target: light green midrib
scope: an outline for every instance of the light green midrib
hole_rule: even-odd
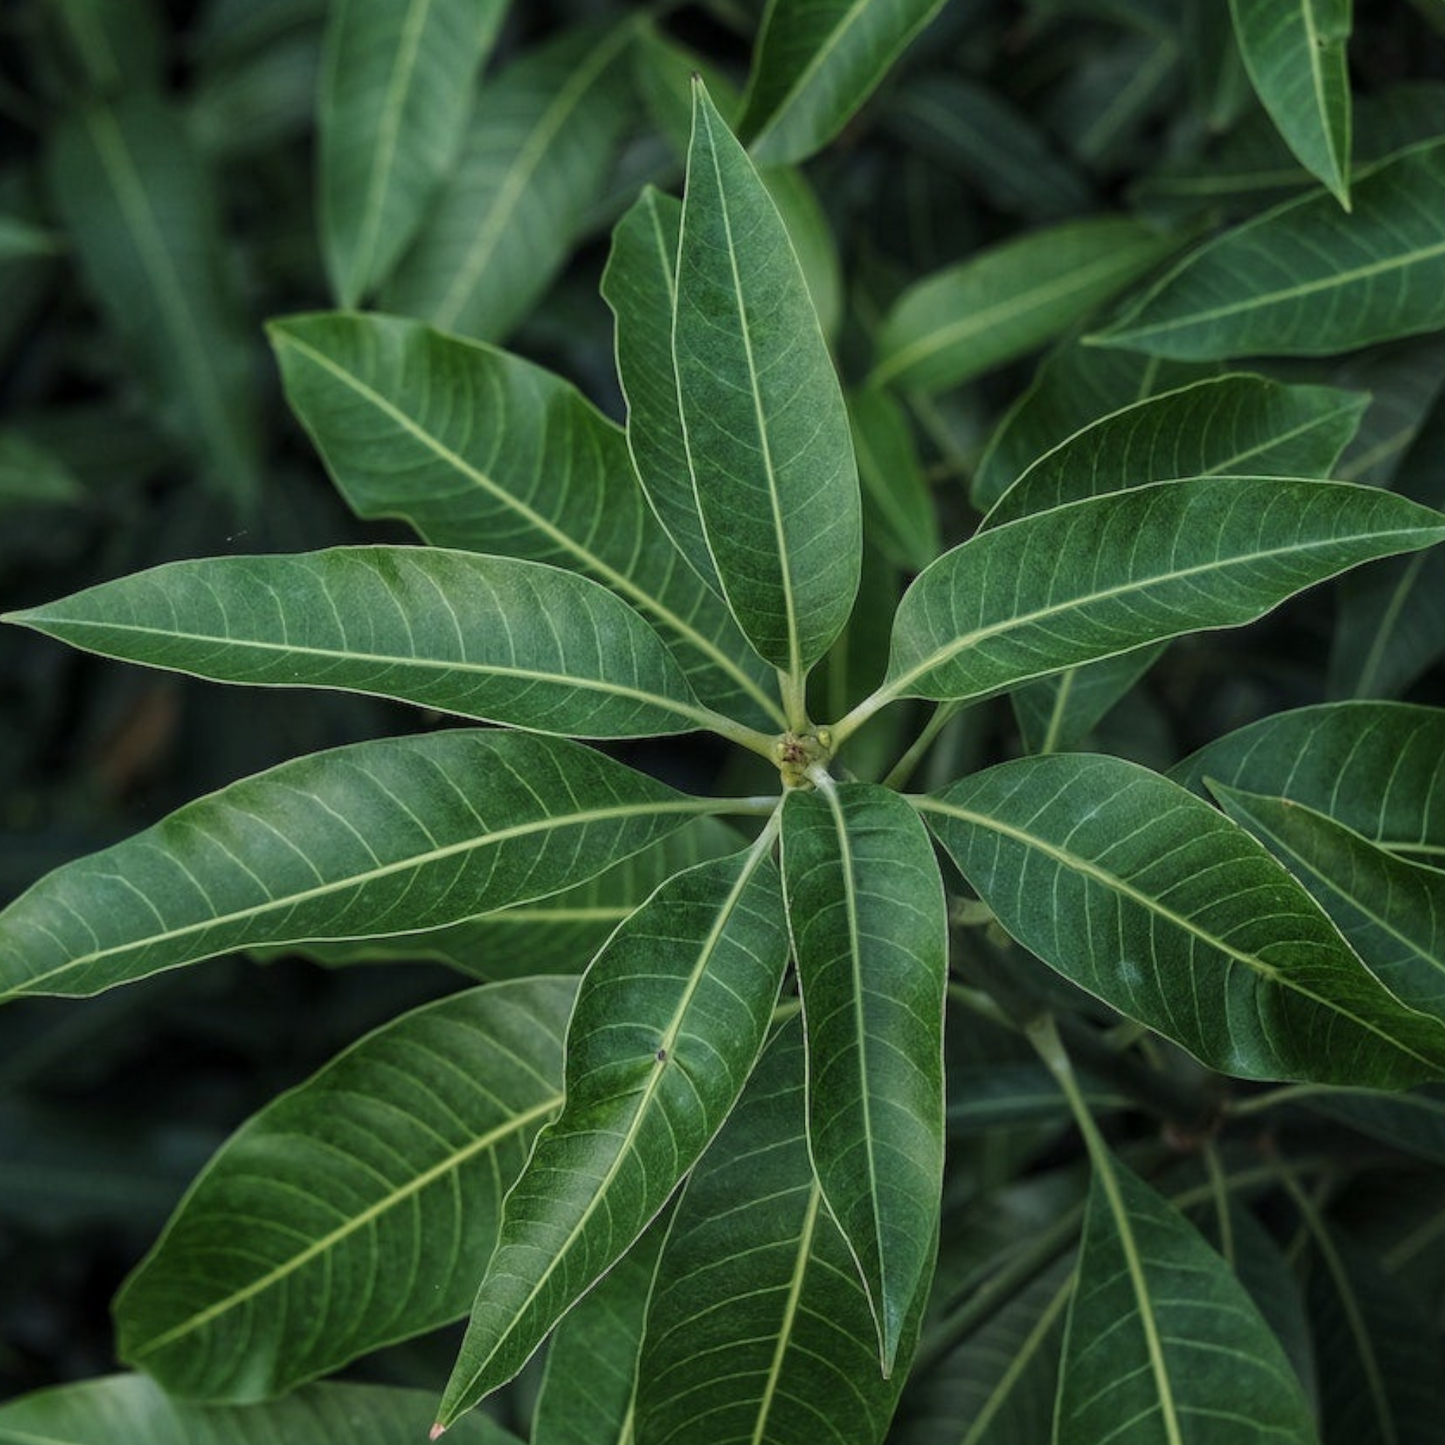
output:
[[[394,404],[325,355],[281,328],[276,333],[281,344],[289,345],[393,421],[443,462],[517,515],[565,553],[573,557],[618,592],[633,599],[730,677],[771,715],[781,721],[777,703],[716,644],[699,633],[661,601],[523,503],[430,434]]]
[[[367,1207],[262,1276],[139,1345],[130,1346],[128,1356],[137,1362],[163,1349],[267,1291],[391,1209],[462,1166],[470,1158],[493,1147],[559,1107],[564,1099],[560,1092],[514,1116],[505,1123],[481,1135]]]
[[[1385,1046],[1435,1071],[1439,1061],[1417,1053],[1412,1047],[1388,1034],[1371,1021],[1359,1017],[1335,1001],[1325,999],[1269,965],[1256,955],[1244,952],[1205,931],[1183,916],[1090,861],[999,819],[927,796],[913,800],[920,811],[940,813],[1003,835],[1043,854],[1056,864],[1081,875],[1124,898],[1257,974],[1274,986],[1291,991],[1378,1038]]]
[[[101,949],[73,958],[0,993],[0,1001],[51,984],[56,978],[112,957],[166,944],[176,940],[282,910],[288,911],[314,900],[372,884],[382,878],[424,867],[463,853],[480,850],[562,827],[578,827],[615,819],[674,813],[706,814],[721,810],[718,802],[710,799],[686,799],[617,806],[544,818],[440,847],[243,909]],[[290,942],[323,941],[304,933],[298,937],[263,940],[268,947]],[[416,930],[410,928],[397,931],[408,934]]]

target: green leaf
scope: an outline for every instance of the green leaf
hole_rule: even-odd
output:
[[[1228,815],[1259,838],[1314,895],[1365,963],[1397,997],[1422,1011],[1445,1017],[1445,874],[1426,866],[1403,860],[1321,813],[1289,800],[1229,788],[1217,783],[1210,788]]]
[[[1323,386],[1288,386],[1257,375],[1231,374],[1205,380],[1136,402],[1076,432],[1034,463],[988,513],[983,529],[1067,503],[1160,480],[1208,476],[1328,477],[1354,434],[1370,399],[1365,395]]]
[[[1250,80],[1280,133],[1301,163],[1332,190],[1344,206],[1349,207],[1351,112],[1346,49],[1352,22],[1352,0],[1229,0],[1235,31]]]
[[[62,459],[49,449],[38,444],[23,433],[9,429],[0,429],[0,515],[26,507],[76,504],[86,499],[86,489]]]
[[[1390,1094],[1369,1090],[1329,1089],[1313,1094],[1302,1101],[1313,1111],[1392,1147],[1439,1165],[1445,1165],[1445,1092],[1438,1088],[1426,1088],[1403,1094]]]
[[[1390,702],[1351,702],[1320,705],[1279,713],[1218,739],[1175,766],[1168,776],[1189,789],[1206,795],[1205,780],[1250,792],[1279,796],[1326,814],[1376,845],[1416,861],[1445,867],[1445,774],[1439,763],[1445,752],[1445,710]]]
[[[746,720],[781,722],[772,674],[750,652],[722,602],[705,589],[671,546],[636,487],[622,434],[571,387],[546,371],[495,349],[440,335],[415,322],[383,317],[324,314],[271,324],[289,401],[305,425],[347,501],[363,517],[403,517],[430,543],[566,566],[605,584],[660,625],[700,698]]]
[[[1000,244],[968,260],[917,281],[903,292],[883,321],[871,384],[934,392],[948,389],[1040,347],[1150,270],[1178,244],[1130,218],[1103,217],[1065,222]]]
[[[859,488],[846,409],[826,343],[784,223],[756,171],[698,82],[678,259],[674,348],[683,434],[696,506],[723,591],[744,633],[761,656],[799,683],[807,668],[821,657],[846,622],[856,591],[861,557]]]
[[[56,128],[47,161],[50,188],[83,276],[128,359],[158,398],[160,419],[202,462],[205,475],[237,510],[254,510],[259,487],[258,416],[251,356],[221,255],[221,234],[211,177],[189,141],[183,117],[159,98],[137,91],[113,107],[96,106],[80,111]]]
[[[115,1303],[119,1353],[177,1395],[239,1402],[271,1397],[384,1345],[425,1332],[464,1315],[497,1237],[503,1193],[523,1167],[532,1139],[562,1102],[562,1037],[575,994],[573,980],[540,979],[476,988],[415,1010],[371,1034],[251,1119],[215,1156],[181,1203],[156,1246],[127,1281]]]
[[[1011,702],[1027,751],[1036,753],[1074,750],[1158,661],[1166,649],[1165,643],[1152,643],[1102,660],[1073,667],[1023,684],[1011,693]]]
[[[1237,1445],[1279,1441],[1311,1445],[1317,1438],[1302,1391],[1277,1341],[1228,1267],[1175,1208],[1103,1149],[1091,1150],[1094,1167],[1074,1293],[1066,1329],[1054,1434],[1055,1445],[1099,1445],[1118,1438],[1121,1422],[1129,1422],[1129,1440],[1170,1445],[1186,1441],[1217,1441]]]
[[[910,1308],[931,1268],[942,1184],[944,1150],[942,1044],[948,922],[940,875],[927,832],[904,798],[876,784],[844,784],[790,792],[784,805],[781,844],[786,898],[805,1018],[809,1077],[808,1123],[811,1152],[824,1199],[858,1262],[877,1324],[882,1371],[892,1373]]]
[[[872,92],[911,41],[942,8],[943,0],[811,0],[802,4],[771,0],[758,38],[739,132],[751,136],[751,150],[760,163],[775,164],[802,161],[833,139]]]
[[[834,342],[843,319],[844,303],[842,267],[831,225],[816,193],[801,170],[791,166],[767,166],[758,172],[782,217],[807,286],[824,338]]]
[[[48,258],[64,251],[66,245],[59,235],[24,217],[0,214],[0,263],[6,264],[24,260]]]
[[[1445,205],[1445,142],[1434,140],[1356,175],[1351,214],[1342,214],[1333,196],[1313,191],[1229,231],[1185,258],[1118,321],[1093,339],[1101,345],[1126,347],[1168,357],[1204,360],[1257,354],[1326,355],[1445,326],[1445,239],[1438,219]]]
[[[661,1262],[648,1317],[638,1381],[638,1439],[660,1443],[706,1439],[710,1445],[816,1445],[822,1429],[835,1445],[878,1445],[886,1433],[916,1335],[923,1294],[914,1302],[897,1368],[889,1380],[879,1373],[876,1330],[853,1258],[825,1205],[810,1163],[805,1122],[805,1065],[801,1029],[792,1021],[769,1044],[729,1121],[694,1171],[682,1196]]]
[[[0,1000],[28,993],[83,996],[169,968],[236,949],[321,939],[372,936],[435,927],[571,887],[682,825],[692,815],[726,808],[690,798],[578,744],[526,734],[466,730],[366,742],[294,760],[187,805],[153,828],[47,875],[0,914]]]
[[[407,252],[382,295],[386,309],[428,320],[439,328],[487,340],[502,340],[542,296],[568,257],[591,201],[604,183],[628,113],[620,61],[633,38],[634,26],[625,22],[607,29],[578,27],[484,82],[466,135],[461,160],[439,193],[415,245]]]
[[[561,1115],[544,1131],[504,1207],[500,1242],[480,1286],[464,1343],[438,1412],[438,1423],[447,1425],[517,1373],[560,1318],[622,1255],[654,1217],[727,1117],[761,1048],[789,953],[778,872],[767,855],[771,829],[750,850],[677,874],[622,924],[586,973],[567,1037],[566,1103]]]
[[[506,11],[505,0],[415,0],[379,7],[362,0],[338,0],[329,7],[318,111],[321,224],[321,240],[333,292],[340,306],[350,308],[385,279],[421,224],[426,207],[457,156],[479,69]]]
[[[1127,1016],[1173,1039],[1211,1068],[1236,1076],[1401,1087],[1439,1077],[1445,1065],[1445,1026],[1401,1004],[1364,967],[1308,893],[1247,833],[1182,788],[1136,765],[1105,757],[1072,755],[1027,759],[978,772],[919,804],[936,836],[1008,933],[1049,965]]]
[[[612,738],[677,733],[706,725],[707,718],[676,661],[644,619],[600,584],[546,564],[429,548],[354,547],[293,556],[230,557],[174,563],[93,588],[56,603],[3,617],[94,652],[231,683],[334,688],[383,696],[457,715],[578,737]]]
[[[868,532],[891,562],[907,570],[919,572],[937,557],[941,546],[938,516],[907,415],[900,403],[888,392],[866,389],[850,396],[849,405]]]
[[[0,1445],[115,1445],[120,1439],[154,1445],[317,1445],[407,1445],[423,1437],[432,1401],[426,1392],[356,1384],[316,1384],[274,1403],[236,1408],[197,1405],[169,1399],[151,1380],[139,1375],[109,1377],[42,1391],[0,1405]],[[465,1421],[453,1437],[454,1445],[519,1445],[515,1437],[481,1416]]]
[[[888,679],[881,695],[961,699],[986,695],[1041,675],[1197,630],[1245,624],[1261,616],[1289,596],[1352,565],[1445,539],[1445,517],[1372,488],[1284,479],[1232,477],[1166,481],[1073,503],[980,533],[933,563],[908,589],[897,613]]]

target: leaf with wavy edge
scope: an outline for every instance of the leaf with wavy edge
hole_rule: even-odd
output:
[[[500,1241],[479,1289],[465,1339],[437,1415],[443,1428],[517,1373],[566,1311],[614,1264],[655,1216],[731,1111],[763,1043],[789,954],[779,875],[769,856],[774,830],[769,827],[750,850],[676,874],[615,932],[584,977],[567,1038],[566,1104],[561,1115],[539,1137],[531,1158],[504,1204]]]
[[[363,0],[339,0],[328,9],[318,108],[321,243],[332,290],[339,304],[349,309],[385,279],[421,224],[427,206],[457,155],[478,71],[505,15],[506,0],[406,0],[405,4],[378,6]]]
[[[240,1402],[273,1396],[374,1349],[463,1317],[496,1239],[503,1194],[524,1165],[533,1137],[562,1103],[563,1034],[577,988],[573,980],[539,979],[476,988],[412,1011],[361,1040],[307,1081],[264,1108],[221,1148],[178,1206],[160,1240],[123,1286],[115,1304],[119,1354],[180,1396]]]
[[[0,913],[0,1001],[29,993],[86,995],[157,972],[244,947],[409,932],[555,893],[650,845],[698,814],[727,811],[727,805],[686,796],[579,744],[529,734],[467,730],[365,742],[293,760],[193,802],[131,839],[56,869]]]
[[[228,557],[173,563],[98,586],[60,601],[3,617],[94,652],[216,680],[257,685],[323,687],[363,692],[463,716],[573,737],[616,738],[684,732],[718,721],[698,703],[681,669],[653,629],[609,590],[587,578],[545,564],[431,548],[352,547],[292,556]]]
[[[1007,931],[1050,966],[1121,1012],[1172,1039],[1210,1067],[1235,1076],[1403,1088],[1445,1074],[1445,1025],[1401,1004],[1361,963],[1311,896],[1252,836],[1184,789],[1137,765],[1106,757],[1073,755],[1027,759],[987,769],[917,803],[934,834]]]
[[[858,1261],[877,1324],[881,1365],[886,1375],[895,1365],[907,1316],[933,1258],[944,1164],[943,1023],[949,928],[942,882],[927,831],[904,798],[878,785],[825,782],[816,791],[791,791],[783,805],[781,847],[785,893],[803,1006],[809,1070],[808,1120],[810,1148],[824,1200]]]
[[[565,382],[534,365],[487,346],[441,335],[416,322],[398,318],[323,313],[270,323],[289,402],[312,437],[345,499],[363,518],[401,517],[433,544],[550,563],[580,571],[611,588],[657,624],[703,700],[743,720],[783,723],[770,670],[751,653],[722,601],[704,587],[673,548],[636,487],[623,434]]]

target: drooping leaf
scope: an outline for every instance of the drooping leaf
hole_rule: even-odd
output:
[[[383,696],[458,715],[577,737],[610,738],[674,733],[695,728],[707,720],[676,660],[641,617],[599,583],[558,568],[527,561],[430,548],[354,547],[292,556],[232,557],[178,562],[101,585],[52,604],[3,617],[91,651],[222,681],[256,685],[328,687]]]
[[[1168,776],[1182,785],[1207,796],[1205,779],[1250,792],[1283,797],[1329,816],[1375,844],[1401,856],[1438,867],[1445,865],[1445,710],[1398,703],[1352,702],[1320,705],[1278,713],[1218,739],[1176,765]]]
[[[560,379],[505,352],[441,335],[413,321],[325,313],[271,324],[290,403],[310,433],[345,498],[362,517],[403,517],[430,543],[568,566],[605,584],[658,623],[701,698],[745,720],[781,719],[772,691],[773,679],[760,659],[755,661],[722,602],[704,587],[668,542],[635,484],[622,433]]]
[[[587,207],[604,182],[628,112],[620,62],[635,32],[625,21],[608,29],[577,28],[522,58],[483,85],[465,135],[461,160],[441,189],[414,246],[404,256],[382,296],[386,309],[426,320],[441,329],[485,340],[502,340],[551,284],[574,244]]]
[[[138,90],[113,106],[89,106],[56,128],[48,159],[49,186],[85,279],[131,364],[155,392],[162,421],[195,455],[218,490],[242,513],[255,509],[259,485],[258,416],[251,356],[221,253],[220,223],[210,174],[189,141],[183,117],[159,98]]]
[[[1249,78],[1274,123],[1298,159],[1348,207],[1351,128],[1351,106],[1346,51],[1352,20],[1352,0],[1229,0],[1235,31]]]
[[[753,166],[698,82],[678,259],[674,349],[684,442],[697,509],[722,589],[743,631],[761,656],[797,680],[827,649],[847,619],[856,592],[861,553],[859,488],[845,404],[809,293],[780,214]]]
[[[914,572],[921,571],[940,553],[939,517],[906,414],[899,402],[886,391],[868,389],[851,395],[849,402],[854,442],[870,534],[895,565]]]
[[[789,793],[784,807],[781,842],[785,890],[804,1011],[809,1071],[808,1118],[810,1148],[824,1200],[858,1261],[877,1323],[882,1369],[891,1374],[908,1314],[932,1260],[942,1184],[944,1146],[942,1056],[943,1007],[947,970],[947,916],[940,875],[926,830],[903,797],[876,784],[845,784]]]
[[[1297,591],[1360,562],[1429,545],[1445,537],[1445,517],[1373,488],[1284,479],[1232,477],[1162,482],[1068,504],[979,534],[934,562],[910,587],[898,609],[886,694],[940,699],[982,696],[1042,675],[1188,632],[1251,622]]]
[[[1085,427],[1038,459],[1001,498],[981,524],[987,528],[1070,502],[1155,481],[1193,477],[1237,475],[1327,478],[1353,435],[1370,398],[1360,394],[1322,386],[1287,386],[1258,375],[1228,374],[1145,399]]]
[[[360,1041],[306,1082],[256,1114],[214,1157],[176,1211],[159,1242],[128,1280],[115,1302],[119,1354],[180,1396],[239,1402],[271,1397],[387,1343],[417,1335],[464,1315],[495,1243],[503,1195],[524,1164],[533,1137],[561,1104],[563,1034],[576,989],[572,980],[534,979],[469,990],[411,1012]]]
[[[919,804],[935,835],[1005,929],[1051,967],[1128,1016],[1173,1039],[1210,1067],[1239,1077],[1310,1080],[1398,1088],[1440,1077],[1445,1062],[1445,1025],[1399,1003],[1359,961],[1309,894],[1250,835],[1185,790],[1136,765],[1108,757],[1074,755],[1025,759],[975,773]]]
[[[908,44],[941,9],[944,0],[808,0],[802,4],[771,0],[754,51],[754,61],[739,132],[749,138],[751,150],[761,164],[779,164],[804,160],[831,140],[869,96]]]
[[[337,0],[329,8],[318,113],[321,221],[321,238],[331,285],[338,304],[349,309],[384,280],[422,223],[426,206],[456,157],[480,65],[506,12],[506,0],[408,0],[403,4],[378,6],[356,0]]]
[[[1174,249],[1176,243],[1132,219],[1107,217],[1070,221],[1008,241],[964,262],[918,281],[905,290],[883,321],[871,384],[934,392],[955,386],[1043,345],[1144,274]]]
[[[1251,1445],[1273,1442],[1313,1445],[1317,1437],[1301,1388],[1278,1342],[1231,1271],[1168,1202],[1102,1148],[1090,1151],[1094,1169],[1075,1286],[1065,1336],[1054,1436],[1057,1445],[1100,1445],[1119,1436],[1120,1423],[1129,1422],[1129,1438],[1148,1445],[1193,1441]]]
[[[477,1294],[461,1351],[440,1405],[437,1422],[446,1426],[517,1372],[561,1317],[622,1255],[661,1208],[727,1117],[762,1046],[789,952],[780,883],[764,834],[759,844],[742,853],[677,874],[619,928],[586,973],[568,1032],[565,1110],[539,1137],[527,1166],[504,1204],[500,1241]]]
[[[1229,788],[1215,782],[1211,789],[1228,815],[1259,838],[1312,893],[1375,975],[1403,1001],[1421,1010],[1445,1018],[1445,873],[1398,857],[1324,814],[1293,801]]]
[[[911,1311],[897,1369],[889,1380],[879,1373],[876,1330],[853,1258],[824,1203],[810,1163],[805,1121],[805,1068],[801,1030],[793,1021],[771,1041],[734,1112],[686,1185],[663,1255],[649,1311],[638,1380],[637,1439],[665,1445],[704,1439],[712,1445],[815,1445],[823,1428],[835,1445],[880,1445],[904,1378],[922,1305],[921,1293]]]
[[[1355,176],[1351,214],[1342,213],[1333,195],[1315,191],[1228,231],[1185,258],[1118,321],[1094,338],[1099,344],[1125,347],[1174,358],[1204,360],[1259,354],[1326,355],[1445,326],[1445,243],[1437,220],[1445,201],[1445,142],[1424,143]]]
[[[407,1445],[424,1437],[433,1399],[424,1391],[351,1384],[317,1384],[272,1403],[237,1408],[201,1405],[171,1399],[143,1375],[120,1375],[57,1387],[0,1404],[0,1445],[114,1445],[123,1440],[155,1445],[313,1445],[322,1439],[329,1445]],[[516,1438],[493,1422],[480,1416],[464,1421],[453,1437],[454,1445],[519,1445]]]
[[[149,974],[239,948],[416,931],[557,892],[582,881],[717,805],[690,798],[578,744],[528,734],[467,730],[365,742],[294,760],[187,805],[151,829],[48,874],[0,914],[0,1000],[31,992],[82,997]]]

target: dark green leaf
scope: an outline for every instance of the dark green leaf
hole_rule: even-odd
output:
[[[854,441],[869,532],[891,562],[908,571],[922,571],[938,554],[941,546],[938,517],[907,415],[900,403],[887,392],[869,389],[854,394],[849,401]]]
[[[1415,1090],[1407,1094],[1390,1094],[1369,1090],[1331,1089],[1311,1094],[1304,1101],[1311,1110],[1390,1146],[1435,1164],[1445,1165],[1445,1092],[1438,1087]]]

